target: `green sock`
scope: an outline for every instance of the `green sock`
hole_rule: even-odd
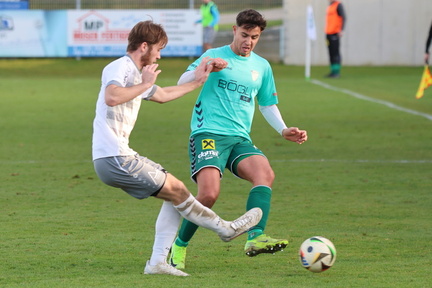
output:
[[[246,240],[251,240],[263,234],[263,230],[259,229],[253,229],[249,231],[248,232],[248,239]]]
[[[189,242],[195,233],[197,231],[198,227],[197,225],[185,219],[184,219],[182,223],[181,227],[178,233],[178,236],[175,241],[175,244],[182,247],[187,247]]]
[[[175,244],[178,246],[182,247],[186,247],[188,246],[188,242],[186,242],[182,241],[178,236],[175,241]]]
[[[341,66],[340,64],[332,64],[331,67],[331,73],[334,74],[340,74]]]
[[[251,189],[247,202],[246,209],[249,210],[253,208],[258,207],[262,209],[263,215],[259,223],[252,230],[248,232],[248,241],[262,234],[265,229],[269,214],[270,210],[270,206],[271,198],[272,191],[270,187],[266,186],[256,186]]]

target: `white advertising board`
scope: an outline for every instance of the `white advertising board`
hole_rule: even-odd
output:
[[[126,51],[128,33],[136,23],[140,21],[151,20],[162,25],[167,33],[169,40],[167,47],[161,51],[161,56],[166,57],[200,56],[202,51],[202,29],[201,24],[195,24],[201,18],[199,10],[185,9],[177,10],[54,10],[50,11],[38,10],[6,10],[0,11],[0,57],[116,57],[124,55]]]
[[[5,11],[0,11],[0,57],[67,57],[66,44],[66,23],[65,21],[66,13],[61,11],[55,11],[49,12],[41,10],[9,10]]]
[[[68,10],[68,39],[67,43],[69,56],[115,56],[124,55],[126,51],[128,33],[136,23],[140,21],[151,20],[163,26],[167,33],[169,41],[167,47],[161,52],[162,56],[195,56],[200,55],[202,43],[202,27],[194,23],[201,18],[198,10],[193,10],[88,10]]]

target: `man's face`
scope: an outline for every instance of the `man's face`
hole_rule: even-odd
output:
[[[234,26],[233,29],[234,38],[230,48],[234,51],[233,52],[240,56],[249,57],[255,46],[257,44],[261,34],[261,28],[257,27],[250,29],[246,29],[242,27]]]
[[[160,53],[163,48],[164,48],[162,44],[160,43],[158,43],[151,46],[147,46],[144,53],[141,57],[141,62],[143,66],[149,65],[157,62],[157,60],[161,58]]]

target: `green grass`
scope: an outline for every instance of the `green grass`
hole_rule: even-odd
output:
[[[255,144],[266,153],[276,173],[273,190],[272,209],[266,233],[275,237],[287,237],[292,244],[282,253],[248,258],[243,253],[244,237],[225,244],[209,231],[200,228],[190,245],[186,270],[193,277],[181,278],[160,275],[146,276],[141,273],[152,249],[155,219],[162,201],[155,199],[138,201],[120,191],[102,184],[94,173],[91,160],[91,137],[95,103],[99,89],[101,69],[112,59],[17,59],[0,61],[0,128],[3,135],[0,142],[0,219],[2,230],[0,234],[0,287],[430,287],[432,256],[429,240],[432,236],[432,120],[352,97],[347,94],[326,89],[304,80],[303,68],[273,64],[280,100],[279,107],[287,124],[309,130],[309,140],[302,145],[284,142],[257,112],[252,134]],[[161,163],[196,193],[196,186],[189,180],[187,146],[190,114],[197,92],[173,102],[162,105],[145,101],[130,144],[142,154]],[[312,78],[345,89],[427,114],[432,114],[432,90],[426,90],[424,98],[416,100],[414,96],[422,73],[422,67],[344,67],[342,79],[322,79],[328,67],[312,67]],[[334,267],[321,274],[310,273],[300,266],[296,252],[304,239],[316,235],[327,237],[335,244],[338,254]],[[222,183],[222,193],[214,208],[223,218],[231,219],[243,212],[250,184],[226,173]],[[159,86],[173,85],[191,60],[185,59],[162,59]]]

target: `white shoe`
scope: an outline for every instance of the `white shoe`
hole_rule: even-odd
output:
[[[151,266],[148,260],[144,269],[144,274],[165,274],[177,276],[190,276],[190,275],[173,267],[168,264],[164,262],[153,266]]]
[[[237,237],[245,233],[253,227],[256,226],[262,217],[262,210],[259,208],[253,208],[235,220],[228,223],[231,230],[228,235],[218,234],[222,241],[228,242]]]

